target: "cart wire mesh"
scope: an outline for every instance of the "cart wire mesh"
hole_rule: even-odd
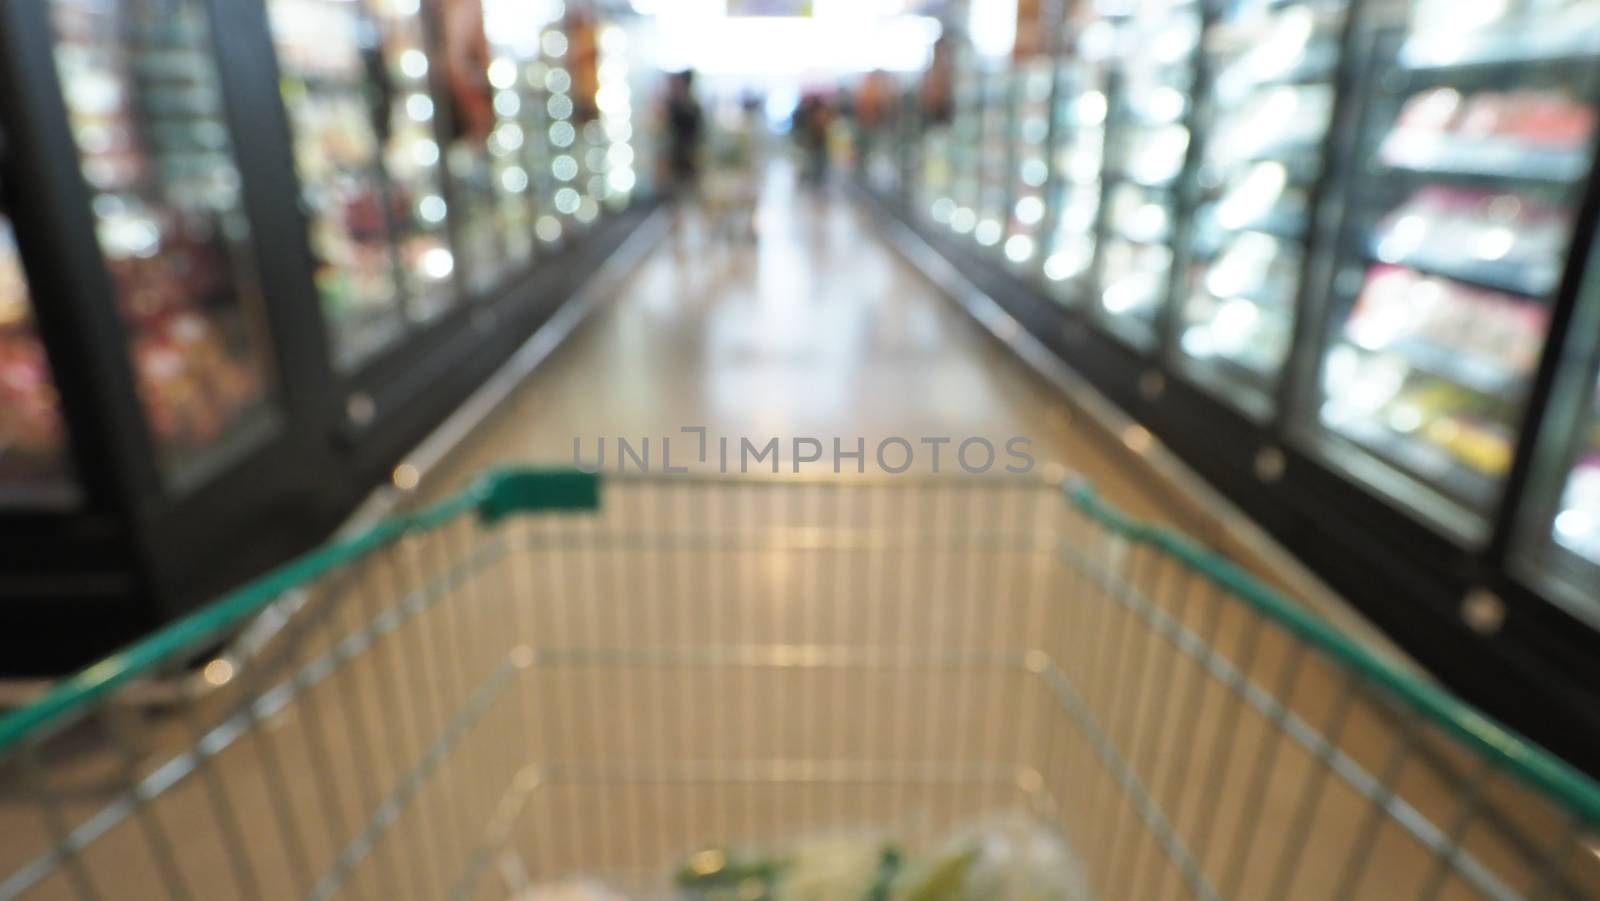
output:
[[[589,874],[638,897],[669,896],[674,866],[709,845],[775,854],[810,836],[876,835],[925,854],[963,824],[1020,814],[1058,832],[1074,850],[1085,897],[1120,898],[1600,898],[1600,874],[1591,837],[1600,823],[1600,790],[1588,779],[1404,667],[1381,657],[1182,536],[1128,519],[1071,479],[770,479],[682,476],[605,478],[567,471],[511,470],[490,475],[460,495],[309,555],[87,669],[0,723],[0,898],[502,898],[567,874]],[[206,651],[267,608],[290,613],[277,639],[246,666]],[[157,706],[130,702],[134,687],[199,668],[207,688]]]

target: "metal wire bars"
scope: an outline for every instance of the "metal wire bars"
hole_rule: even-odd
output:
[[[681,478],[609,481],[601,512],[511,519],[491,528],[462,515],[419,520],[279,598],[293,613],[271,652],[243,671],[214,660],[202,672],[216,688],[163,709],[132,709],[112,693],[72,707],[0,754],[0,898],[505,898],[530,881],[587,872],[643,896],[663,892],[674,863],[711,843],[774,853],[808,836],[869,833],[926,851],[953,828],[1002,811],[1025,811],[1058,828],[1080,854],[1084,873],[1100,898],[1600,898],[1600,876],[1578,806],[1527,786],[1511,745],[1490,753],[1395,694],[1385,674],[1337,660],[1311,635],[1241,597],[1225,577],[1089,503],[1070,504],[1058,487],[1022,480],[761,481]],[[202,654],[198,646],[172,648],[142,679],[183,670]]]

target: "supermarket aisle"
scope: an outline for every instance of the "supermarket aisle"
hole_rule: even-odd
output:
[[[430,494],[460,485],[482,466],[505,461],[570,462],[577,437],[586,460],[593,460],[598,437],[607,438],[608,465],[615,465],[615,440],[650,437],[658,455],[660,436],[675,435],[672,463],[686,463],[698,439],[679,430],[702,425],[713,438],[726,435],[735,451],[742,436],[760,446],[778,436],[786,472],[793,437],[814,437],[823,443],[825,459],[811,468],[830,472],[834,438],[848,451],[863,440],[870,458],[879,441],[899,435],[915,447],[914,470],[930,470],[932,447],[921,438],[952,438],[941,452],[941,471],[953,471],[956,446],[967,437],[987,438],[997,448],[997,467],[1007,464],[1006,441],[1023,436],[1040,465],[1058,460],[1083,473],[1120,502],[1149,517],[1162,512],[1127,472],[1006,351],[996,346],[874,234],[876,223],[841,194],[816,195],[795,184],[791,168],[776,164],[767,173],[758,216],[760,235],[756,243],[711,240],[692,216],[648,258],[616,299],[603,305],[432,482]],[[888,461],[899,466],[899,450]]]
[[[1246,785],[1272,732],[1261,718],[1229,718],[1244,706],[1205,665],[1152,652],[1103,658],[1096,647],[1161,647],[1127,614],[1081,612],[1114,609],[1107,589],[1065,567],[1052,544],[1027,544],[1019,533],[1065,535],[1061,520],[1027,518],[1024,494],[997,494],[982,507],[1020,532],[989,531],[971,492],[886,501],[880,491],[811,493],[803,506],[777,490],[702,496],[702,514],[725,517],[704,544],[666,540],[684,524],[668,488],[614,486],[599,517],[526,519],[479,547],[471,523],[402,543],[308,602],[298,622],[310,630],[278,659],[302,666],[304,697],[278,691],[255,728],[230,706],[274,670],[231,678],[189,710],[223,736],[206,777],[181,781],[155,815],[111,831],[84,862],[106,884],[261,882],[260,898],[298,896],[317,873],[314,897],[407,897],[504,898],[523,875],[599,874],[647,892],[706,840],[781,844],[863,823],[927,848],[952,829],[1004,809],[1054,816],[1108,885],[1145,875],[1159,880],[1143,897],[1166,899],[1180,892],[1081,743],[1069,758],[1067,721],[1037,661],[1075,668],[1087,702],[1137,767],[1168,775],[1192,757],[1208,782],[1162,779],[1168,810],[1223,834],[1207,860],[1218,871],[1261,831],[1279,839],[1301,811],[1301,757],[1245,790],[1211,796],[1205,785]],[[1100,443],[1014,361],[896,258],[851,203],[796,192],[785,168],[768,178],[756,245],[713,245],[692,228],[681,245],[668,240],[436,475],[424,495],[456,487],[490,462],[570,462],[573,439],[659,436],[702,425],[711,435],[880,441],[884,437],[1031,438],[1038,461],[1064,460],[1137,515],[1181,520],[1127,453]],[[1293,656],[1286,635],[1250,631],[1247,617],[1211,615],[1159,591],[1161,568],[1128,566],[1126,578],[1197,635],[1202,628],[1260,684],[1278,685]],[[188,772],[189,718],[155,713],[140,724],[138,773]],[[52,845],[49,826],[24,803],[0,805],[0,874],[36,858]],[[1340,745],[1373,773],[1397,745],[1394,724],[1359,698]],[[1339,673],[1312,663],[1289,700],[1305,722],[1323,723],[1338,702]],[[1375,881],[1428,871],[1420,846],[1385,845],[1371,855]],[[1365,816],[1364,795],[1331,793],[1317,832],[1347,836]],[[115,763],[83,748],[57,758],[64,786]],[[871,544],[816,542],[810,532],[846,522],[887,551],[864,557]],[[1150,710],[1187,711],[1187,744],[1149,728]],[[81,790],[62,805],[69,823],[97,817],[103,797]],[[1160,685],[1189,685],[1185,708],[1139,704]],[[1084,560],[1132,560],[1078,528]],[[1308,884],[1332,884],[1332,853],[1303,863]],[[1423,767],[1416,795],[1443,804],[1452,794]],[[925,543],[972,525],[996,542]],[[40,897],[66,896],[71,873],[55,871]],[[208,827],[238,814],[249,843]],[[513,848],[490,869],[480,849]],[[367,822],[380,841],[348,838]],[[735,542],[766,526],[769,541]],[[383,634],[353,632],[382,619]]]

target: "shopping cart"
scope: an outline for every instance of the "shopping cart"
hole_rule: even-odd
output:
[[[775,854],[809,837],[852,834],[891,837],[908,857],[929,852],[960,826],[1003,814],[1030,817],[1067,840],[1097,898],[1600,898],[1600,876],[1588,837],[1600,822],[1597,786],[1401,666],[1386,661],[1181,536],[1123,518],[1082,485],[1037,479],[767,480],[680,476],[605,479],[576,473],[517,471],[494,475],[457,497],[314,553],[85,671],[0,724],[0,898],[503,898],[564,874],[587,874],[637,896],[670,895],[674,867],[707,846]],[[249,661],[205,656],[220,640],[265,611],[284,620],[276,639]],[[141,684],[196,670],[203,686],[155,707],[133,701]]]

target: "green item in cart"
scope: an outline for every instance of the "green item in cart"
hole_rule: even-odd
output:
[[[963,901],[968,897],[965,888],[969,873],[979,860],[980,849],[974,845],[961,850],[944,853],[916,870],[903,887],[899,887],[893,894],[894,901]]]
[[[835,840],[803,844],[786,857],[737,857],[720,848],[707,849],[690,857],[678,871],[675,882],[686,901],[890,901],[892,884],[903,858],[898,848],[873,841]]]
[[[881,879],[885,849],[881,842],[844,839],[809,843],[798,847],[776,888],[775,901],[864,901],[871,896]]]
[[[685,898],[694,901],[767,901],[773,899],[776,886],[787,866],[787,862],[771,858],[755,857],[743,859],[733,857],[723,848],[710,848],[692,855],[678,871],[675,881]]]
[[[1029,817],[1003,817],[963,833],[894,888],[891,901],[1083,901],[1089,897],[1080,866],[1060,836]]]
[[[867,897],[867,901],[890,901],[894,881],[903,863],[903,856],[899,848],[891,845],[884,847],[880,855],[878,875]]]

